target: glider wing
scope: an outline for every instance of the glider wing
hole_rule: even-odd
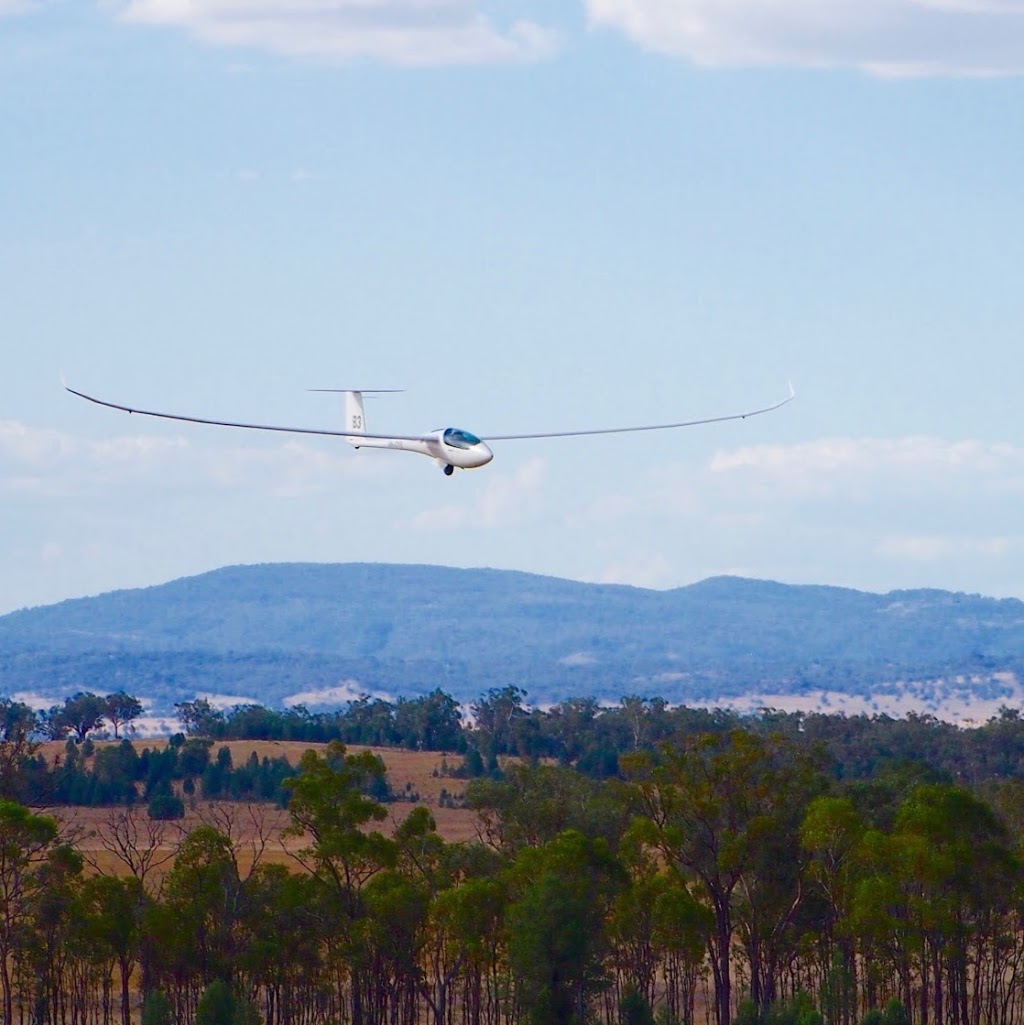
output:
[[[93,403],[134,414],[185,422],[283,433],[350,438],[362,438],[378,440],[413,441],[421,441],[426,440],[424,435],[410,435],[376,434],[339,430],[307,428],[229,421],[141,409],[103,400],[72,388],[65,384],[64,386],[68,392]]]
[[[791,384],[787,397],[771,405],[744,412],[662,424],[535,433],[499,435],[495,434],[480,435],[485,442],[569,437],[626,433],[672,429],[748,418],[775,410],[788,403],[796,397]]]

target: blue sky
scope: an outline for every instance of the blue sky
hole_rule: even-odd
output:
[[[1024,1],[984,0],[507,0],[104,0],[94,3],[0,0],[0,339],[0,611],[181,576],[236,562],[373,560],[507,568],[668,588],[722,573],[882,590],[923,585],[1024,598],[1024,413],[1020,404],[1024,313]],[[351,450],[344,443],[152,422],[87,405],[58,388],[61,372],[77,387],[122,402],[201,415],[333,428],[341,421],[336,397],[308,393],[312,387],[405,387],[368,405],[371,429],[417,431],[455,423],[481,434],[616,425],[730,413],[780,399],[792,378],[799,400],[755,420],[652,435],[498,444],[492,465],[446,478],[425,458]]]

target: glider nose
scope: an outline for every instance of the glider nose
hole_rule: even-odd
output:
[[[477,460],[473,465],[477,467],[483,466],[490,462],[493,458],[493,454],[489,447],[485,442],[481,441],[477,447],[478,451],[473,452]]]

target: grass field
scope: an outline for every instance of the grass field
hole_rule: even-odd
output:
[[[288,812],[270,804],[249,804],[186,798],[186,818],[168,823],[149,823],[144,805],[136,809],[137,831],[134,843],[156,849],[155,861],[165,862],[156,872],[167,869],[166,860],[184,834],[205,821],[231,836],[238,848],[240,868],[247,870],[256,860],[295,863],[291,853],[304,847],[303,838],[284,838],[282,833],[289,823]],[[441,807],[441,790],[461,796],[465,781],[443,775],[445,756],[440,753],[351,746],[349,753],[371,750],[384,759],[392,792],[400,799],[387,805],[388,817],[378,828],[390,834],[411,810],[421,803],[431,810],[441,836],[453,843],[477,838],[477,817],[470,809]],[[128,867],[109,851],[117,824],[125,827],[125,808],[59,807],[46,809],[63,824],[95,871],[125,873]],[[263,741],[229,741],[214,744],[211,753],[215,756],[221,745],[230,748],[233,764],[240,767],[254,752],[259,759],[284,757],[296,765],[306,750],[323,750],[324,745],[295,742]],[[43,754],[52,761],[64,754],[64,743],[54,742],[42,746]],[[135,740],[136,749],[160,749],[167,745],[164,739]],[[446,759],[453,766],[461,760],[456,754]],[[106,742],[96,742],[97,749]]]

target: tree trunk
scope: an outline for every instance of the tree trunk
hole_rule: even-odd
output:
[[[130,986],[131,964],[127,959],[119,959],[119,963],[121,978],[121,1007],[122,1025],[131,1025],[130,1000]]]
[[[715,951],[712,959],[716,990],[716,1025],[729,1025],[731,1018],[731,966],[730,961],[731,939],[731,930],[727,908],[716,907],[716,920]]]

